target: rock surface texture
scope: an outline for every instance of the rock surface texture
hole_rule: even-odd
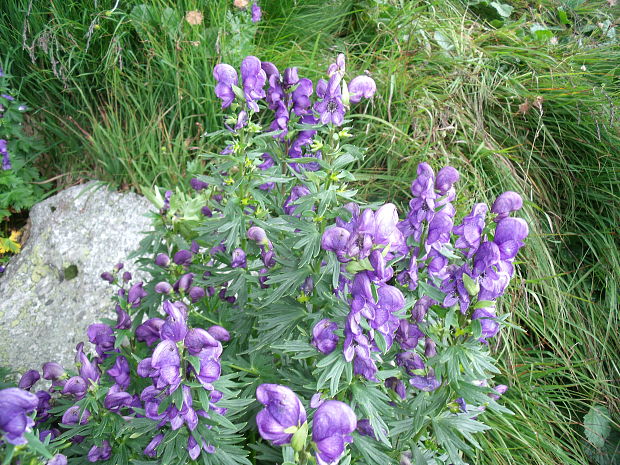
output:
[[[127,260],[128,255],[138,248],[143,232],[149,230],[151,221],[146,214],[153,208],[147,200],[133,193],[123,194],[110,191],[94,182],[66,189],[33,207],[30,213],[31,229],[29,238],[21,253],[12,258],[5,272],[0,275],[0,366],[7,366],[21,373],[28,369],[40,369],[43,362],[54,361],[72,369],[76,343],[87,340],[85,328],[105,317],[116,318],[113,303],[110,299],[115,289],[99,277],[103,271],[110,271],[117,262],[125,262],[125,269],[133,273],[135,282],[137,267]]]

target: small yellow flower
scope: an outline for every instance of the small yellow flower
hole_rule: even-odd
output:
[[[9,238],[4,238],[0,237],[0,254],[8,253],[10,252],[17,253],[21,250],[21,246],[18,241],[21,235],[21,231],[12,231]]]
[[[198,25],[202,24],[204,18],[202,13],[197,10],[193,10],[186,13],[185,20],[191,25]]]

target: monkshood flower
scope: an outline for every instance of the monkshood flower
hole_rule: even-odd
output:
[[[365,436],[372,437],[370,438],[376,439],[375,433],[368,419],[362,419],[358,421],[357,420],[357,425],[356,429],[360,435]]]
[[[36,370],[29,370],[23,374],[18,383],[18,388],[25,390],[29,390],[40,378],[40,373]]]
[[[352,103],[359,103],[362,98],[369,98],[373,97],[376,91],[376,84],[374,80],[370,77],[365,75],[361,75],[352,79],[348,85],[349,97],[349,101]]]
[[[195,303],[199,301],[203,298],[205,297],[206,293],[204,289],[198,286],[194,286],[190,288],[188,295],[192,303]]]
[[[463,274],[467,273],[467,265],[460,267],[453,265],[449,265],[447,268],[448,277],[443,281],[439,289],[446,294],[442,303],[443,307],[448,308],[458,303],[460,308],[461,313],[465,313],[469,307],[471,300],[470,296],[465,286],[463,279]]]
[[[231,66],[227,64],[219,64],[214,67],[213,76],[216,81],[215,92],[216,96],[222,100],[222,108],[226,108],[230,106],[235,99],[235,95],[232,86],[237,83],[238,77],[236,70]]]
[[[245,253],[242,248],[237,248],[233,250],[232,255],[232,260],[231,267],[234,268],[246,268],[247,266],[246,254]]]
[[[2,169],[4,170],[8,170],[12,169],[11,161],[10,161],[8,149],[8,144],[7,140],[3,139],[0,139],[0,155],[2,155]]]
[[[409,382],[414,387],[421,390],[426,392],[430,392],[438,389],[441,385],[441,381],[437,379],[432,369],[428,369],[430,370],[426,376],[418,375],[413,375]]]
[[[455,243],[455,247],[462,250],[465,254],[466,258],[471,258],[476,252],[481,242],[483,232],[485,225],[485,218],[488,208],[486,204],[482,203],[478,203],[474,205],[470,214],[464,217],[461,223],[453,228],[453,233],[458,237]]]
[[[156,284],[154,289],[156,293],[161,294],[170,294],[173,290],[173,286],[166,282],[160,282]]]
[[[256,1],[252,4],[251,11],[251,22],[256,23],[260,21],[262,16],[262,12],[260,7]]]
[[[353,441],[351,434],[357,427],[357,421],[354,411],[346,404],[336,400],[330,400],[320,405],[315,413],[312,428],[312,439],[316,445],[317,451],[316,456],[318,465],[324,465],[336,463],[343,456],[345,448],[345,444]]]
[[[48,461],[46,465],[67,465],[68,461],[67,462],[67,457],[64,455],[59,453],[59,454],[54,455],[53,458]]]
[[[50,402],[51,398],[51,394],[47,391],[40,390],[35,393],[39,401],[37,407],[36,424],[38,425],[43,422],[49,418],[49,410],[51,407]]]
[[[487,308],[479,308],[473,311],[472,318],[474,320],[479,320],[481,325],[482,331],[481,337],[479,339],[480,342],[487,343],[487,339],[496,336],[500,329],[500,324],[496,320],[496,316],[492,310]]]
[[[115,383],[120,386],[123,390],[127,389],[130,383],[130,369],[129,364],[127,360],[124,356],[118,356],[115,361],[113,367],[108,370],[107,374],[114,379]]]
[[[284,431],[292,427],[300,427],[307,419],[305,410],[301,402],[294,392],[289,388],[285,386],[274,384],[262,384],[257,387],[256,396],[257,400],[266,407],[256,415],[256,422],[261,436],[275,445],[281,445],[290,443],[293,433],[288,433]]]
[[[283,210],[285,214],[299,217],[301,215],[295,215],[295,211],[297,208],[299,206],[294,203],[300,198],[310,194],[310,190],[306,186],[302,185],[297,185],[299,186],[294,186],[291,190],[291,194],[287,197],[283,205]]]
[[[63,367],[59,364],[55,362],[48,362],[43,365],[42,370],[43,374],[43,378],[47,380],[51,380],[55,381],[64,375],[65,371]]]
[[[243,90],[247,105],[252,111],[257,112],[260,110],[256,101],[265,98],[266,96],[264,89],[267,77],[265,72],[261,67],[261,62],[256,56],[248,56],[242,61],[241,68],[241,74]]]
[[[173,258],[173,262],[178,265],[188,266],[191,265],[193,256],[192,252],[189,250],[182,249],[175,253],[174,257]]]
[[[76,347],[76,363],[79,364],[79,375],[83,378],[87,385],[90,385],[90,383],[97,383],[100,377],[100,372],[97,361],[91,362],[83,351],[84,343],[79,343]]]
[[[495,222],[499,222],[510,215],[509,214],[522,208],[523,201],[520,195],[512,191],[507,191],[497,197],[491,208],[491,212],[497,214],[497,216],[494,220]]]
[[[124,392],[118,384],[115,384],[109,388],[109,389],[104,400],[104,407],[109,410],[113,412],[119,412],[122,408],[131,406],[134,400],[133,396],[126,392]]]
[[[301,116],[307,114],[312,104],[310,98],[313,93],[313,84],[311,80],[306,78],[301,78],[297,84],[297,86],[291,95],[291,99],[293,106],[292,110],[296,115]]]
[[[131,318],[127,312],[119,305],[116,305],[116,324],[113,329],[131,329]]]
[[[104,461],[109,459],[111,456],[112,449],[108,440],[104,440],[100,446],[94,445],[89,451],[87,456],[90,463],[91,462]]]
[[[385,386],[393,390],[403,401],[406,397],[406,387],[405,382],[394,377],[390,377],[385,380]]]
[[[523,240],[524,240],[530,232],[526,221],[520,218],[515,218],[509,217],[501,220],[497,225],[493,242],[498,245],[500,252],[501,259],[510,261],[515,258],[519,250],[524,244]]]
[[[339,126],[344,122],[345,108],[342,99],[340,87],[340,82],[341,78],[338,74],[334,74],[328,82],[321,80],[317,83],[317,96],[322,100],[314,104],[314,110],[318,113],[321,123],[326,124],[330,123]]]
[[[16,388],[7,388],[0,391],[0,430],[3,434],[3,438],[9,443],[15,445],[25,444],[27,442],[23,435],[27,431],[34,425],[34,421],[27,415],[34,411],[40,402],[36,395],[22,389]]]
[[[155,260],[155,264],[163,268],[167,268],[170,264],[170,260],[169,256],[163,253],[161,253],[156,256]]]
[[[312,341],[312,345],[316,347],[318,351],[326,355],[334,351],[338,343],[339,339],[338,335],[336,335],[334,331],[338,329],[337,324],[327,319],[323,319],[315,325],[312,332],[313,336]]]
[[[116,340],[113,329],[107,325],[102,323],[92,324],[87,328],[87,335],[91,343],[95,344],[95,348],[99,356],[105,359],[111,355],[108,353],[114,351],[114,345]]]
[[[154,343],[160,339],[160,327],[164,324],[164,320],[159,318],[152,318],[139,325],[136,329],[136,336],[138,341],[146,342],[147,346],[150,346]]]
[[[153,458],[157,456],[156,448],[157,448],[163,439],[165,434],[161,433],[153,437],[153,439],[152,439],[144,450],[143,453],[149,457]]]
[[[143,289],[143,282],[139,282],[133,285],[132,285],[128,292],[127,300],[131,304],[132,308],[137,308],[140,304],[142,299],[149,294]]]
[[[209,184],[196,178],[192,178],[190,181],[190,186],[195,190],[199,192],[204,189],[208,188]]]
[[[75,405],[68,408],[63,415],[61,421],[62,424],[71,425],[76,425],[78,424],[83,425],[87,424],[90,418],[91,414],[88,409],[82,409],[79,405]]]

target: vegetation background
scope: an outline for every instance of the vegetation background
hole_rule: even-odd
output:
[[[222,61],[236,66],[250,53],[279,67],[298,66],[300,75],[317,80],[339,51],[347,54],[349,75],[369,72],[377,83],[377,95],[356,117],[354,143],[368,149],[364,162],[357,167],[360,193],[368,200],[404,201],[418,162],[426,161],[437,168],[451,163],[463,174],[458,188],[472,194],[468,197],[488,201],[508,188],[522,194],[531,231],[519,273],[503,306],[514,324],[494,345],[503,366],[502,380],[511,387],[503,400],[516,415],[490,421],[494,429],[482,437],[477,464],[620,464],[620,317],[618,298],[620,286],[620,80],[619,7],[614,0],[504,0],[499,2],[454,0],[260,0],[264,19],[256,24],[230,0],[4,0],[0,16],[0,45],[3,67],[18,95],[32,111],[25,123],[44,147],[28,160],[41,172],[49,192],[95,177],[120,189],[140,191],[141,186],[189,186],[189,176],[205,170],[196,154],[219,149],[219,140],[202,135],[221,128],[223,117],[213,90],[212,66]],[[196,10],[203,14],[200,22],[185,15]],[[471,205],[458,205],[461,215]]]

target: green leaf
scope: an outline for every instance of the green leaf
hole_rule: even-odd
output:
[[[597,405],[590,408],[590,411],[584,416],[584,426],[586,437],[591,444],[598,449],[602,448],[611,431],[610,420],[610,414],[607,408],[603,406]]]
[[[53,457],[51,453],[50,453],[45,446],[39,439],[32,431],[25,431],[24,436],[27,440],[30,448],[39,454],[49,459]]]

